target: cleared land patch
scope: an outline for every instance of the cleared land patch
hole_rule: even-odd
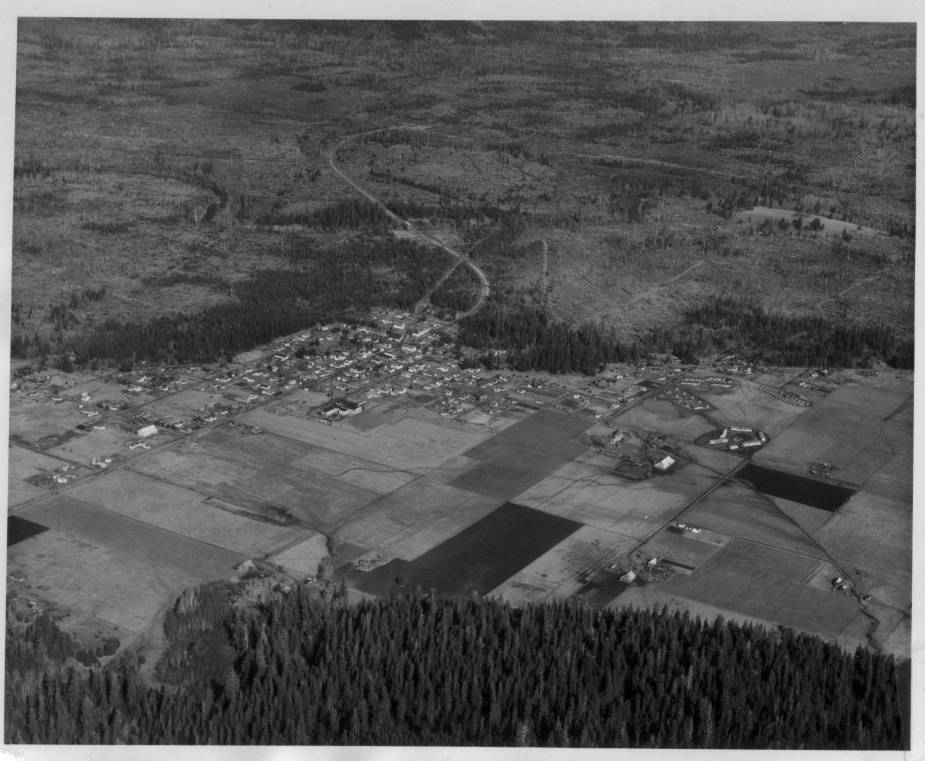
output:
[[[656,399],[647,399],[633,406],[614,419],[620,427],[630,427],[644,432],[668,434],[687,441],[692,441],[715,427],[711,423],[695,413],[681,413],[677,406],[666,400]]]
[[[681,518],[684,522],[728,535],[794,552],[821,558],[825,553],[768,500],[744,485],[732,482],[718,488],[705,498],[684,512]]]
[[[864,575],[861,589],[871,594],[875,599],[904,610],[911,604],[912,504],[879,496],[862,491],[854,495],[816,535],[816,539],[840,561],[850,567],[861,569]]]
[[[716,409],[711,412],[711,417],[725,425],[743,426],[762,430],[773,439],[796,419],[811,408],[794,406],[781,401],[759,389],[754,382],[742,380],[739,386],[725,393],[711,396],[710,400]]]
[[[511,503],[506,503],[468,528],[411,562],[395,560],[366,574],[349,568],[346,572],[349,580],[362,591],[380,594],[403,588],[433,589],[447,594],[462,595],[472,593],[486,594],[503,581],[579,528],[581,524]]]
[[[772,621],[793,628],[834,638],[841,634],[857,615],[857,604],[846,595],[824,591],[799,583],[817,566],[817,560],[735,539],[706,562],[692,575],[676,575],[664,585],[667,592],[700,601],[709,605]]]
[[[319,420],[295,416],[275,415],[259,409],[240,414],[237,419],[261,427],[267,431],[305,443],[323,447],[401,470],[425,471],[470,448],[492,433],[475,427],[470,430],[428,422],[410,415],[390,425],[382,425],[370,431],[362,432],[344,421],[326,425]]]
[[[667,520],[697,494],[709,487],[716,477],[715,473],[691,464],[672,474],[637,482],[629,482],[613,474],[602,463],[571,461],[544,480],[518,496],[518,501],[540,510],[638,539],[646,538],[662,522]],[[605,463],[609,458],[601,458]]]
[[[840,386],[809,409],[753,458],[757,464],[800,472],[813,462],[827,462],[833,466],[833,477],[850,485],[863,486],[895,453],[897,446],[904,449],[910,433],[912,392],[910,384],[882,387],[850,381]]]
[[[107,509],[150,525],[251,556],[262,556],[305,532],[304,528],[279,526],[239,514],[241,509],[199,493],[141,474],[120,470],[78,484],[68,492],[69,496]]]
[[[365,509],[350,518],[333,533],[337,541],[379,551],[383,557],[396,557],[411,561],[476,522],[496,508],[497,501],[479,494],[463,490],[443,481],[439,472],[417,479],[372,503]]]
[[[332,527],[376,498],[376,493],[344,482],[320,472],[296,470],[289,464],[297,457],[303,457],[312,449],[294,441],[266,435],[244,437],[233,434],[223,441],[224,431],[198,440],[185,440],[172,447],[150,453],[131,469],[243,507],[255,512],[271,515],[284,511],[312,529],[326,533]],[[225,446],[225,441],[233,442],[232,446]]]
[[[26,479],[45,473],[51,473],[58,470],[69,463],[64,460],[58,459],[13,443],[9,448],[8,495],[9,500],[8,505],[12,507],[34,498],[49,495],[47,490],[29,483]],[[88,471],[80,466],[69,471],[78,475],[85,475]]]

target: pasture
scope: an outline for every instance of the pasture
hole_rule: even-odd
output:
[[[281,526],[255,519],[236,506],[172,484],[168,482],[122,469],[78,484],[68,491],[68,496],[89,503],[148,525],[252,557],[262,557],[299,536],[306,534],[306,529],[296,526]]]
[[[265,434],[246,436],[218,431],[198,439],[184,440],[171,447],[151,452],[130,469],[242,507],[249,511],[271,517],[281,511],[314,530],[326,532],[377,497],[375,492],[358,487],[318,471],[295,469],[289,464],[297,458],[304,457],[313,449],[296,441]]]
[[[495,499],[458,488],[447,482],[448,473],[437,472],[414,480],[372,503],[368,507],[345,519],[332,533],[338,543],[347,543],[361,548],[378,550],[384,556],[413,560],[482,518],[495,509],[498,503]]]
[[[185,588],[203,582],[234,575],[234,568],[245,556],[215,546],[154,527],[68,497],[58,496],[30,506],[16,514],[20,517],[47,526],[51,529],[20,543],[8,550],[8,563],[24,574],[35,595],[80,618],[89,616],[100,619],[126,632],[139,633],[150,624],[152,613]]]
[[[821,558],[824,554],[812,540],[768,499],[741,484],[731,483],[720,487],[681,515],[681,519],[685,522],[730,536],[740,538],[794,552]]]
[[[694,465],[689,465],[675,473],[638,482],[627,481],[611,473],[612,459],[602,457],[588,461],[574,460],[564,465],[551,475],[518,496],[519,502],[547,512],[636,539],[644,538],[677,513],[696,495],[708,488],[716,474]]]
[[[757,464],[799,472],[804,471],[811,462],[826,462],[833,465],[833,478],[856,487],[862,486],[894,456],[896,447],[909,448],[903,440],[908,435],[912,412],[912,384],[884,388],[858,381],[867,379],[859,378],[845,383],[810,408],[753,457]]]
[[[846,595],[832,591],[825,591],[800,583],[806,576],[814,571],[818,562],[816,558],[802,556],[740,540],[734,540],[708,560],[692,575],[676,575],[664,585],[666,592],[790,627],[832,638],[837,638],[858,614],[856,602]]]
[[[715,427],[703,417],[689,411],[681,411],[677,406],[666,400],[649,398],[629,408],[611,420],[621,427],[628,427],[642,432],[667,434],[686,441],[692,441]]]

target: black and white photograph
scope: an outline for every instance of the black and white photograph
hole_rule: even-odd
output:
[[[3,752],[27,759],[35,746],[210,746],[213,759],[232,746],[355,747],[355,758],[376,758],[376,749],[501,748],[864,752],[910,750],[914,729],[913,539],[917,25],[914,18],[863,21],[542,19],[436,18],[270,18],[156,16],[16,15],[10,86],[3,362],[9,387]]]

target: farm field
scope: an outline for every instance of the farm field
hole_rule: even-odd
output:
[[[634,543],[633,539],[585,524],[573,533],[539,557],[519,570],[494,589],[491,594],[514,604],[545,599],[559,599],[577,594],[585,584],[585,575],[597,569],[618,563],[628,552]]]
[[[893,382],[886,387],[869,384],[866,378],[855,378],[847,381],[808,410],[796,421],[754,456],[756,464],[799,472],[813,462],[827,462],[833,466],[833,478],[856,487],[864,485],[895,453],[891,432],[911,422],[912,382],[904,384]]]
[[[720,487],[681,515],[684,522],[727,535],[793,552],[821,558],[824,554],[812,540],[768,499],[756,493],[745,485],[734,483]]]
[[[307,532],[299,526],[281,526],[254,519],[235,506],[174,485],[170,483],[123,469],[76,485],[67,492],[68,496],[152,526],[252,557],[264,556]]]
[[[433,589],[450,594],[469,594],[472,590],[484,595],[580,527],[579,523],[511,503],[506,503],[477,522],[413,561],[394,560],[369,572],[347,570],[347,578],[363,591],[380,593],[419,586],[424,590]]]
[[[736,473],[736,478],[750,484],[762,494],[786,499],[830,512],[835,512],[854,492],[842,486],[767,468],[748,463]]]
[[[459,454],[481,441],[492,433],[477,426],[462,426],[439,425],[410,415],[387,426],[380,426],[370,431],[360,431],[346,422],[327,426],[319,420],[270,414],[263,410],[254,410],[239,415],[237,419],[265,430],[307,444],[312,444],[378,463],[388,467],[420,473],[440,464],[454,455]]]
[[[658,528],[660,524],[678,512],[697,494],[710,486],[715,478],[715,473],[695,465],[688,465],[674,473],[640,482],[628,482],[610,472],[612,461],[605,457],[598,462],[571,461],[547,478],[516,497],[520,503],[632,538],[642,539]]]
[[[233,575],[235,566],[244,556],[118,515],[105,509],[63,496],[56,496],[15,513],[19,517],[50,527],[47,531],[21,542],[8,550],[8,566],[24,576],[36,596],[81,619],[90,615],[114,626],[123,634],[137,634],[150,624],[152,612],[160,609],[170,597],[188,587],[201,582]]]
[[[317,530],[326,531],[376,498],[377,493],[343,482],[320,471],[298,470],[290,466],[291,462],[310,453],[311,448],[297,441],[265,434],[247,436],[217,431],[198,439],[184,440],[175,446],[153,452],[130,468],[135,471],[238,505],[256,514],[272,517],[281,513]]]
[[[816,569],[818,562],[816,558],[801,556],[735,539],[708,560],[692,575],[677,575],[664,584],[667,592],[701,601],[709,605],[730,610],[832,638],[837,638],[858,614],[856,602],[846,596],[832,591],[824,591],[799,583]]]

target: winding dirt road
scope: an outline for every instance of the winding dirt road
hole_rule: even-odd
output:
[[[458,313],[456,317],[457,321],[476,313],[482,307],[490,293],[490,284],[483,270],[466,255],[455,250],[439,239],[417,229],[408,221],[393,213],[380,199],[373,195],[338,168],[335,161],[337,150],[349,142],[360,137],[396,129],[409,129],[421,131],[427,127],[411,127],[402,126],[377,129],[346,137],[331,147],[326,156],[328,164],[335,175],[369,201],[377,206],[394,222],[410,233],[418,240],[440,249],[449,254],[457,261],[440,280],[437,285],[447,278],[459,264],[465,264],[476,276],[480,282],[479,296],[475,304],[467,312]]]

